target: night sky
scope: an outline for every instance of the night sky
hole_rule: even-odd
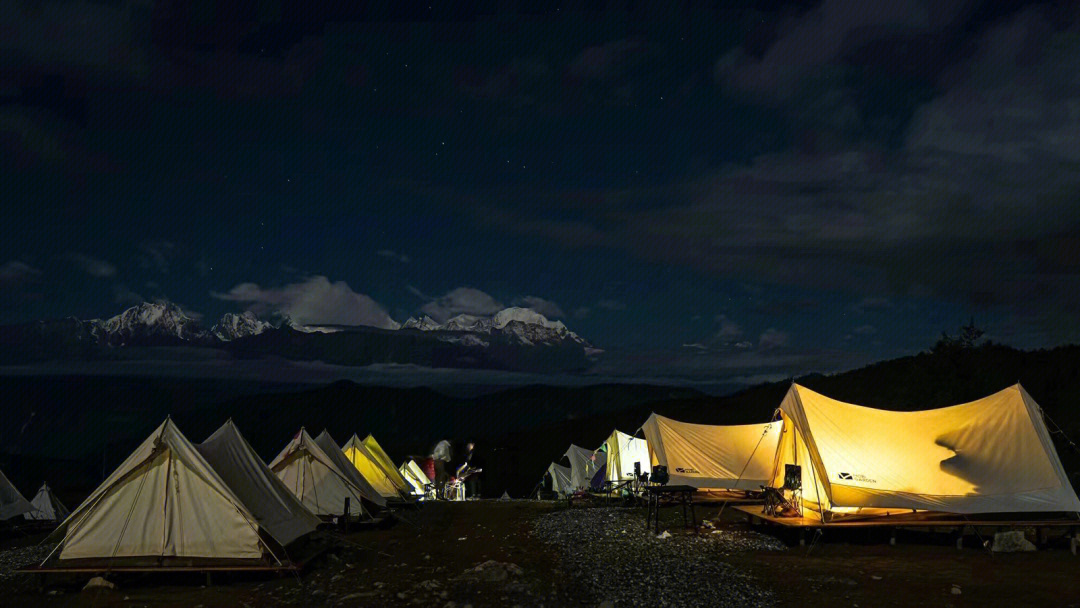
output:
[[[993,340],[1031,349],[1080,340],[1080,6],[1008,2],[827,0],[802,6],[786,3],[521,2],[516,10],[484,2],[370,4],[345,2],[319,13],[304,2],[184,2],[0,2],[0,185],[6,209],[0,239],[0,323],[69,316],[105,317],[144,300],[168,299],[210,322],[229,310],[284,311],[301,322],[391,325],[426,312],[440,321],[459,312],[489,314],[509,305],[533,307],[609,351],[622,372],[762,376],[844,368],[927,349],[940,334],[974,318]]]

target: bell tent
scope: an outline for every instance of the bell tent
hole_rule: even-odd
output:
[[[608,438],[600,449],[606,454],[605,479],[610,482],[630,481],[635,479],[635,463],[640,464],[640,472],[647,473],[651,471],[651,465],[648,445],[645,439],[637,438],[615,430]]]
[[[604,459],[597,456],[594,451],[579,447],[571,444],[564,456],[570,462],[572,491],[590,489],[593,477],[604,463]]]
[[[412,494],[416,496],[424,496],[427,490],[426,487],[432,483],[419,465],[414,460],[409,459],[400,466],[399,471],[405,480],[410,484]]]
[[[268,560],[281,561],[269,530],[263,529],[255,515],[168,418],[56,529],[51,538],[60,542],[45,561],[58,567],[102,563],[112,566],[167,567],[221,562],[237,565]]]
[[[315,531],[321,520],[303,505],[300,501],[266,465],[245,440],[233,422],[229,420],[205,441],[195,447],[239,498],[254,516],[260,527],[268,533],[280,544],[284,546],[303,536]]]
[[[361,440],[354,434],[342,449],[345,458],[356,472],[383,498],[392,500],[401,498],[401,493]]]
[[[551,480],[552,491],[558,496],[563,497],[574,493],[575,489],[572,483],[571,476],[571,468],[555,463],[551,463],[548,468],[547,473]]]
[[[779,445],[774,486],[784,484],[786,465],[794,465],[790,477],[801,476],[801,501],[803,516],[830,521],[845,515],[874,516],[918,510],[958,514],[1025,513],[1079,513],[1080,503],[1064,471],[1038,405],[1019,384],[973,402],[943,408],[915,411],[888,411],[840,402],[794,383],[779,406],[785,429]]]
[[[385,500],[364,482],[354,479],[360,475],[353,475],[341,465],[349,466],[342,455],[341,460],[336,459],[324,449],[302,428],[276,458],[268,466],[285,485],[312,513],[323,518],[332,517],[343,513],[345,497],[350,499],[350,515],[364,515],[362,501],[366,499],[380,506],[385,506]]]
[[[0,470],[0,521],[7,520],[22,514],[28,513],[32,511],[33,507]]]
[[[387,477],[395,486],[400,494],[407,495],[411,493],[411,487],[394,465],[392,460],[370,433],[362,442],[367,449],[369,454],[385,473]]]
[[[756,491],[772,483],[777,445],[781,435],[782,421],[765,424],[724,426],[684,423],[653,413],[642,426],[653,465],[667,466],[671,485],[687,485],[703,489]]]
[[[47,483],[41,486],[34,498],[30,502],[34,510],[22,514],[25,519],[35,521],[56,522],[63,521],[71,513],[59,500],[53,493]]]

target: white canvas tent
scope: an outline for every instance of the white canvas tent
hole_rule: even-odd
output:
[[[7,520],[22,514],[32,511],[33,507],[0,470],[0,521]]]
[[[303,505],[300,501],[266,465],[245,440],[233,422],[229,420],[213,434],[196,448],[251,512],[261,528],[282,546],[316,530],[321,521]]]
[[[765,424],[722,426],[685,423],[654,414],[647,419],[642,428],[647,440],[653,464],[667,466],[671,485],[687,485],[704,489],[743,490],[755,491],[766,485],[771,485],[774,475],[776,450],[781,435],[782,421]]]
[[[424,496],[426,493],[426,487],[432,483],[419,465],[414,460],[410,459],[403,463],[399,469],[399,471],[405,480],[410,484],[412,494],[418,496]]]
[[[611,482],[618,482],[634,480],[634,463],[640,463],[640,472],[645,473],[651,472],[651,463],[648,445],[646,439],[637,438],[619,431],[615,429],[599,450],[604,452],[606,460],[605,479]]]
[[[593,478],[604,463],[604,459],[596,455],[594,451],[579,447],[572,444],[563,456],[570,462],[571,476],[571,486],[575,491],[589,488]]]
[[[57,522],[65,519],[71,513],[53,493],[46,482],[40,488],[34,498],[30,501],[33,508],[33,510],[23,513],[23,517],[28,520]]]
[[[57,528],[52,537],[60,541],[46,562],[55,555],[60,564],[74,560],[115,563],[121,562],[158,567],[169,565],[174,559],[186,564],[199,559],[233,562],[270,558],[280,562],[261,534],[258,521],[240,499],[168,418]]]
[[[301,502],[308,509],[317,516],[326,517],[341,515],[344,510],[344,501],[346,497],[350,500],[350,515],[362,515],[364,511],[362,504],[364,498],[385,506],[385,500],[375,492],[358,484],[345,468],[353,468],[341,457],[345,467],[329,454],[302,428],[269,465],[270,469]]]
[[[564,497],[575,492],[571,477],[571,468],[555,463],[551,463],[548,468],[547,473],[550,477],[552,482],[552,490],[557,496]]]
[[[783,484],[785,463],[801,466],[803,515],[828,521],[840,515],[872,515],[922,510],[958,514],[1080,512],[1080,503],[1063,469],[1043,419],[1041,409],[1019,384],[973,402],[944,408],[906,412],[881,410],[841,402],[794,384],[779,407],[785,427],[777,454],[776,486]]]

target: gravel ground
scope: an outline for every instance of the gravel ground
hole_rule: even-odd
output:
[[[46,545],[42,544],[0,551],[0,580],[5,580],[24,575],[19,575],[14,571],[20,568],[29,565],[39,563],[46,558],[52,549],[52,545]]]
[[[776,602],[765,584],[724,561],[724,557],[738,552],[784,550],[785,546],[774,538],[750,532],[703,529],[700,537],[679,532],[664,538],[646,530],[641,510],[620,508],[572,508],[544,515],[535,520],[531,532],[538,539],[555,547],[563,573],[573,578],[582,590],[581,602],[610,606],[773,606]]]

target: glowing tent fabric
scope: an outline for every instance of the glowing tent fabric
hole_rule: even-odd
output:
[[[776,485],[783,484],[784,464],[801,465],[803,514],[828,520],[835,514],[871,514],[917,510],[958,513],[1080,512],[1080,503],[1067,478],[1043,420],[1040,408],[1019,384],[974,402],[937,409],[907,412],[880,410],[837,401],[795,384],[789,390],[780,407],[784,428],[777,455]]]
[[[401,493],[374,457],[359,438],[354,434],[342,450],[345,458],[352,466],[377,493],[385,499],[396,499],[401,497]]]
[[[571,444],[564,456],[570,461],[571,477],[571,487],[575,490],[587,490],[593,477],[604,463],[604,458],[591,451]]]
[[[2,472],[0,472],[0,521],[9,519],[33,510],[33,506],[25,498],[14,486]]]
[[[635,479],[634,472],[634,463],[640,463],[640,472],[645,473],[651,472],[651,463],[648,444],[646,439],[637,438],[615,430],[608,438],[600,449],[606,453],[605,477],[607,481],[614,482],[626,481]]]
[[[574,493],[575,489],[571,479],[571,471],[570,467],[563,466],[556,463],[551,463],[548,468],[547,472],[551,479],[552,485],[552,491],[558,496],[563,497]]]
[[[47,484],[43,484],[34,497],[30,502],[34,510],[23,513],[23,517],[28,520],[39,521],[49,521],[56,522],[66,519],[70,512],[59,500],[53,493]]]
[[[240,433],[231,419],[202,443],[194,446],[241,500],[264,530],[282,546],[316,530],[321,521],[303,505],[300,501],[265,464],[254,451]]]
[[[432,483],[419,465],[415,461],[410,459],[402,464],[399,471],[403,477],[411,486],[411,493],[416,496],[424,496],[426,493],[426,487]]]
[[[219,560],[238,560],[257,559],[272,553],[260,537],[258,521],[240,499],[170,420],[166,420],[69,516],[52,535],[61,540],[53,553],[60,561],[77,559],[104,560],[141,557],[149,564],[159,565],[172,558],[203,558]]]
[[[305,507],[318,516],[328,517],[342,514],[346,496],[350,499],[350,515],[363,515],[362,499],[366,499],[383,507],[386,501],[363,481],[357,482],[354,477],[341,464],[349,466],[338,448],[340,462],[321,447],[305,430],[301,430],[268,466],[272,471],[301,502]]]
[[[667,466],[671,485],[687,485],[703,489],[760,490],[763,485],[772,485],[776,452],[782,429],[782,421],[764,424],[725,426],[694,424],[676,421],[653,413],[644,424],[643,429],[653,464]]]
[[[368,452],[371,456],[384,472],[389,480],[394,484],[399,493],[406,495],[411,493],[411,487],[394,465],[392,460],[370,433],[363,441],[363,445],[367,448]]]

